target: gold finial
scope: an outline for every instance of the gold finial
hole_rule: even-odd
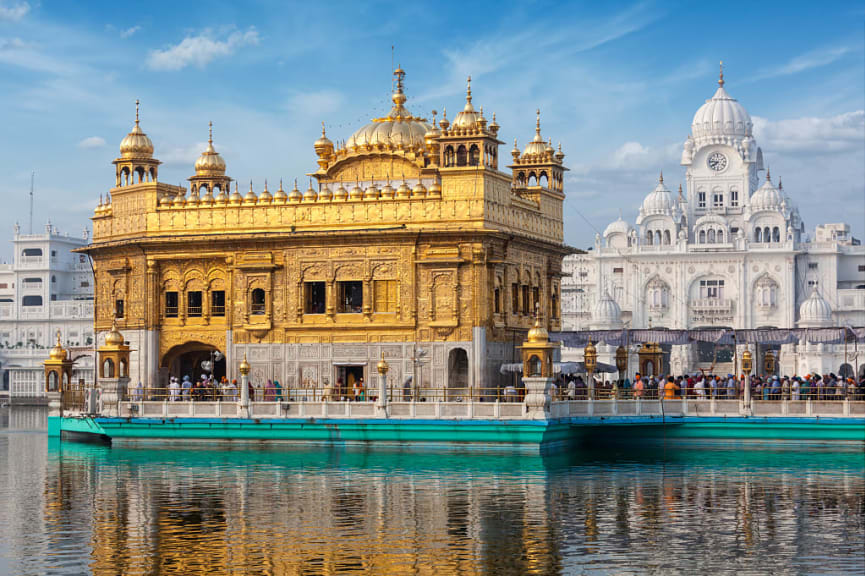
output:
[[[540,112],[539,107],[536,111],[537,118],[536,119],[536,134],[540,136]]]
[[[284,179],[280,178],[280,182],[279,189],[281,192],[283,189],[283,180]]]
[[[58,329],[56,333],[56,342],[57,346],[60,346],[61,344],[61,331]]]
[[[248,374],[250,370],[250,366],[247,360],[246,353],[244,353],[244,356],[242,361],[239,366],[239,370],[242,375],[248,375]]]
[[[252,192],[253,190],[253,182],[251,178],[249,185],[249,191]]]
[[[662,184],[663,184],[664,180],[663,177],[663,173],[664,172],[660,171],[659,179],[659,183]]]
[[[446,107],[443,107],[443,117],[446,121]]]
[[[209,124],[209,139],[208,141],[211,146],[212,144],[212,121],[210,121]]]
[[[140,102],[137,98],[135,103],[136,105],[136,117],[135,122],[137,126],[139,123],[139,108]]]
[[[433,120],[433,127],[435,128],[437,125],[437,121],[436,117],[437,113],[437,110],[434,109],[430,112],[432,112]]]
[[[771,182],[771,178],[770,169],[767,165],[767,169],[766,180],[769,182]]]
[[[264,190],[265,192],[268,191],[267,179],[265,179],[264,184]]]
[[[321,122],[322,128],[322,137],[324,137],[326,136],[325,125],[324,121]]]
[[[471,76],[470,74],[467,78],[467,96],[466,98],[468,103],[471,103],[472,99],[471,86]]]
[[[719,69],[720,67],[719,78],[718,83],[720,87],[723,87],[725,82],[724,79],[724,68],[723,61],[720,61]]]
[[[778,191],[779,190],[783,190],[783,186],[781,178],[779,177]]]
[[[405,75],[405,71],[398,65],[396,70],[393,73],[397,80],[396,93],[403,93],[403,80]]]

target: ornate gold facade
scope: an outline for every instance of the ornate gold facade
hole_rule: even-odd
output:
[[[542,139],[539,115],[535,136],[522,152],[514,149],[511,175],[498,170],[498,125],[473,108],[470,85],[464,107],[454,120],[428,123],[405,109],[404,72],[398,68],[391,112],[357,131],[344,144],[336,145],[323,134],[313,145],[319,162],[307,189],[252,190],[242,195],[226,173],[226,165],[211,140],[195,167],[189,189],[160,182],[152,144],[137,123],[123,142],[116,165],[116,185],[94,211],[92,245],[85,249],[94,259],[96,282],[96,330],[101,333],[110,329],[116,312],[118,325],[134,343],[132,379],[163,378],[179,369],[176,358],[189,352],[219,350],[228,355],[229,374],[240,350],[249,351],[254,376],[279,378],[291,386],[305,381],[304,359],[314,365],[314,381],[337,377],[326,366],[341,357],[372,356],[351,345],[381,345],[379,352],[397,360],[412,356],[401,343],[431,347],[430,378],[449,377],[452,348],[464,348],[469,363],[484,366],[465,375],[462,385],[495,386],[496,360],[510,360],[538,313],[552,331],[559,327],[561,257],[569,251],[562,242],[563,154]],[[256,375],[256,357],[272,367]],[[316,352],[305,357],[304,345],[316,345]],[[404,378],[410,368],[395,371],[394,379]],[[447,344],[440,356],[434,344]]]

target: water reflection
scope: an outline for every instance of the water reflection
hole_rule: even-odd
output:
[[[499,574],[705,572],[734,569],[743,573],[861,571],[865,557],[865,463],[861,452],[687,448],[587,453],[549,457],[499,454],[422,453],[312,449],[110,448],[64,443],[47,445],[43,434],[0,434],[0,462],[9,462],[10,475],[28,470],[36,481],[22,489],[20,504],[7,492],[0,492],[0,508],[19,506],[21,517],[0,517],[0,540],[14,539],[6,555],[12,573],[177,574],[214,573],[285,574]]]

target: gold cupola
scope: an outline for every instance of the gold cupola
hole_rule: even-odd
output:
[[[468,76],[467,81],[466,102],[463,110],[458,113],[451,125],[451,130],[474,130],[480,127],[479,123],[483,115],[474,109],[472,103],[471,80],[471,76]]]
[[[205,175],[224,174],[226,170],[226,163],[213,146],[212,131],[212,121],[209,124],[209,131],[208,146],[194,164],[194,168],[196,175]]]
[[[546,152],[547,146],[541,135],[540,122],[540,111],[539,108],[536,112],[537,116],[536,121],[536,133],[534,137],[526,146],[522,153],[521,157],[527,159],[539,159],[543,157]]]
[[[292,190],[288,194],[288,202],[302,202],[303,194],[299,190],[297,186],[297,182],[295,178],[294,186]]]
[[[243,200],[245,204],[255,204],[258,202],[258,198],[254,191],[253,186],[252,179],[250,181],[249,189]]]
[[[284,204],[287,200],[288,197],[286,193],[283,188],[283,182],[280,178],[280,184],[278,189],[274,196],[274,202]]]
[[[112,323],[112,328],[106,336],[105,341],[105,348],[118,348],[124,346],[125,339],[123,335],[119,331],[116,324],[116,317]]]
[[[139,100],[136,100],[136,115],[135,124],[133,128],[121,142],[120,147],[120,153],[122,158],[152,158],[154,151],[154,147],[150,138],[144,133],[140,127],[139,116]]]
[[[267,181],[265,178],[264,184],[264,188],[262,192],[259,196],[259,203],[268,203],[266,204],[272,203],[273,197],[269,191],[267,185]]]
[[[60,331],[58,330],[56,339],[56,343],[54,347],[50,350],[49,355],[49,359],[53,361],[59,362],[63,362],[67,360],[68,355],[67,351],[62,347],[60,336]]]
[[[320,159],[326,160],[334,151],[334,146],[332,141],[327,138],[324,121],[322,123],[322,133],[320,138],[315,141],[314,146],[315,153],[319,156]],[[324,162],[324,166],[325,168],[328,162]]]

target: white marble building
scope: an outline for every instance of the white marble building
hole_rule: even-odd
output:
[[[685,190],[671,191],[662,178],[643,201],[633,225],[620,218],[608,225],[587,254],[566,257],[562,285],[563,330],[666,327],[670,329],[865,326],[865,248],[850,233],[848,224],[821,224],[810,237],[793,199],[763,166],[763,153],[752,135],[752,120],[743,106],[726,92],[722,75],[716,93],[697,110],[682,152],[681,163],[685,168]],[[855,345],[797,344],[781,346],[779,361],[782,374],[837,371],[846,362],[853,369],[865,369],[865,350],[857,353]],[[711,346],[672,346],[667,369],[678,374],[716,362],[715,370],[732,370],[732,349],[715,357]],[[599,347],[600,361],[611,362],[611,347]],[[581,360],[581,350],[564,355]]]
[[[93,276],[88,257],[70,252],[88,243],[88,232],[77,239],[61,233],[49,221],[42,234],[22,234],[17,224],[14,231],[12,264],[0,264],[0,368],[3,384],[13,399],[44,397],[43,364],[50,348],[55,344],[58,329],[63,343],[69,349],[73,359],[78,357],[73,374],[74,380],[93,381]]]

